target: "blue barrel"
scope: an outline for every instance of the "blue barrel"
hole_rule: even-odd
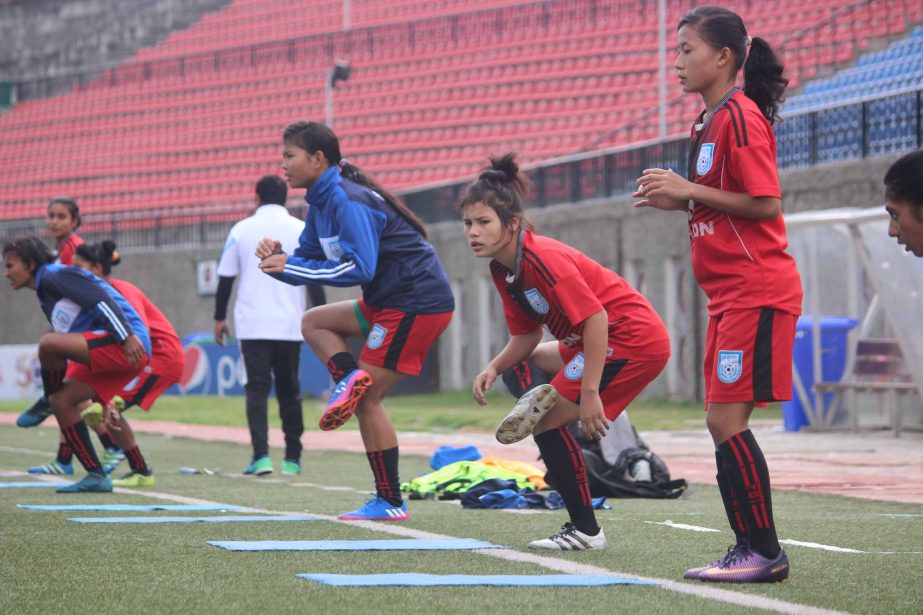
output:
[[[848,332],[858,324],[857,320],[845,317],[821,316],[819,322],[821,341],[821,380],[825,382],[838,381],[842,378],[846,363]],[[811,316],[801,316],[797,324],[793,352],[794,367],[800,377],[809,398],[809,403],[814,404],[813,386],[814,382],[813,365],[813,320]],[[783,423],[786,431],[798,431],[804,426],[809,424],[802,401],[793,385],[792,400],[783,403]],[[833,393],[824,394],[825,406],[829,405],[833,397]]]

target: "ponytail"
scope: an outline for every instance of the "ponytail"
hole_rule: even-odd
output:
[[[784,68],[777,56],[768,43],[760,37],[753,37],[744,66],[744,92],[747,97],[752,99],[771,125],[779,119],[778,112],[781,105],[785,98],[785,90],[789,81],[783,75]]]
[[[340,166],[341,177],[373,190],[381,197],[425,239],[428,239],[428,234],[423,223],[405,204],[366,175],[356,166],[346,162],[342,156],[337,136],[329,127],[318,122],[308,121],[298,121],[287,126],[283,132],[283,141],[294,145],[312,154],[321,150],[330,166]]]
[[[495,211],[503,227],[507,228],[514,218],[521,219],[521,227],[527,230],[534,230],[534,225],[524,213],[523,202],[529,187],[528,178],[520,171],[515,152],[510,152],[499,157],[489,157],[489,164],[485,167],[477,180],[469,184],[456,209],[461,214],[465,208],[476,203],[481,203]]]

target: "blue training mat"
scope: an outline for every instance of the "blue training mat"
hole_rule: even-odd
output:
[[[231,551],[332,551],[355,550],[456,550],[490,548],[508,548],[475,539],[389,539],[387,540],[332,540],[310,541],[281,541],[277,540],[255,541],[208,541],[208,544]]]
[[[501,586],[592,586],[619,585],[657,585],[652,582],[612,575],[438,575],[415,573],[398,573],[392,574],[353,575],[337,574],[297,574],[296,577],[334,586],[465,586],[478,585]]]
[[[197,505],[140,505],[118,504],[67,504],[65,505],[17,505],[17,507],[25,509],[47,511],[118,511],[122,512],[137,511],[244,511],[249,509],[245,507],[219,504]]]
[[[319,520],[318,517],[298,515],[287,515],[275,516],[262,515],[258,516],[174,516],[134,517],[76,517],[67,519],[77,523],[176,523],[202,522],[256,522],[279,521],[308,521]]]
[[[45,487],[60,487],[71,483],[69,482],[59,482],[37,481],[21,481],[17,482],[0,482],[0,488],[29,488],[36,487],[34,488]]]

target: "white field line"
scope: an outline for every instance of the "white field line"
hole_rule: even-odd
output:
[[[534,564],[544,568],[568,574],[613,575],[651,582],[664,589],[678,593],[739,606],[795,615],[843,615],[844,612],[826,609],[704,585],[636,575],[542,555],[507,549],[477,549],[473,553],[505,560]],[[450,539],[458,537],[427,532],[396,524],[368,521],[342,521],[333,516],[308,511],[274,511],[252,507],[251,512],[282,515],[299,515],[305,512],[324,520],[391,535],[421,539]],[[222,504],[213,501],[145,490],[116,488],[116,492],[142,496],[188,504]],[[242,479],[250,477],[230,475]]]
[[[923,518],[923,514],[911,513],[871,513],[871,516],[879,516],[893,518]]]
[[[721,532],[721,530],[710,528],[680,523],[675,523],[670,520],[662,522],[645,521],[645,523],[650,524],[661,525],[674,528],[699,532]]]
[[[0,446],[0,451],[5,452],[38,456],[46,457],[52,454],[47,451],[40,451],[29,449],[24,449],[4,446]]]

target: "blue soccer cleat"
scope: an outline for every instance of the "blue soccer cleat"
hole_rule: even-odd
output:
[[[373,495],[374,496],[356,510],[340,514],[337,518],[341,520],[360,520],[383,521],[404,521],[409,519],[408,511],[406,502],[402,502],[401,506],[395,506],[389,503],[383,498],[377,495]]]
[[[124,453],[121,449],[113,448],[106,448],[101,461],[104,473],[108,475],[126,458]]]
[[[358,408],[360,401],[372,383],[372,378],[365,370],[357,369],[351,372],[336,385],[326,408],[319,421],[320,430],[328,431],[333,430],[345,424]]]
[[[28,409],[20,414],[16,422],[17,426],[25,428],[34,427],[40,425],[52,412],[47,397],[42,396]]]
[[[108,493],[113,491],[113,487],[111,479],[107,476],[92,472],[79,481],[61,487],[56,490],[57,493]]]
[[[53,462],[39,466],[29,467],[27,471],[30,474],[58,475],[73,475],[74,471],[71,463],[64,464],[55,460]]]

